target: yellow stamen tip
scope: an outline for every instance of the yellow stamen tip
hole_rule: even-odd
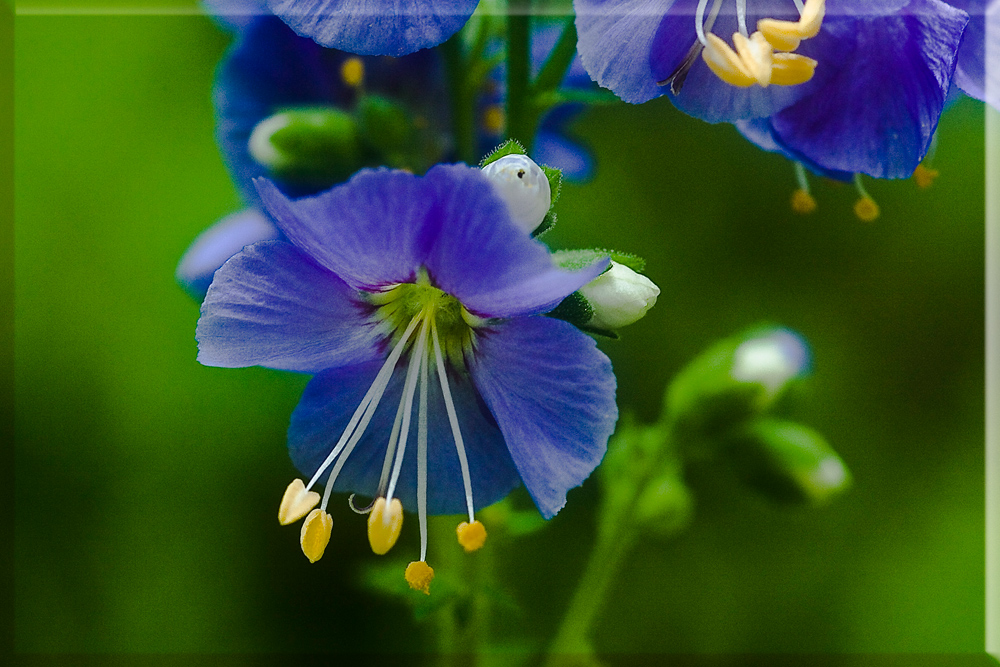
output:
[[[924,189],[928,188],[932,185],[934,180],[938,177],[940,171],[929,168],[921,164],[917,166],[912,176],[918,187]]]
[[[482,117],[482,122],[483,130],[492,134],[499,134],[503,132],[506,122],[505,114],[499,105],[491,105],[484,110]]]
[[[733,34],[733,42],[737,53],[740,57],[748,73],[753,76],[758,84],[765,88],[770,82],[772,74],[772,66],[773,48],[761,32],[757,31],[748,38],[738,32]]]
[[[812,213],[817,209],[817,203],[815,199],[811,194],[800,188],[793,193],[791,199],[791,208],[795,213],[804,215]]]
[[[313,491],[306,492],[302,479],[295,479],[287,487],[279,507],[278,518],[281,525],[288,525],[302,518],[319,503],[320,495]]]
[[[468,554],[479,549],[484,545],[487,537],[487,533],[483,525],[480,521],[476,520],[471,523],[462,521],[457,527],[456,532],[459,543]]]
[[[345,60],[342,64],[340,70],[340,74],[342,79],[345,84],[353,88],[360,87],[364,78],[365,70],[363,61],[357,57],[352,57]]]
[[[801,38],[813,38],[820,30],[825,13],[825,0],[806,0],[802,13],[798,22]]]
[[[855,202],[854,209],[855,215],[862,221],[867,222],[871,222],[878,218],[880,213],[879,207],[875,201],[869,197],[862,197]]]
[[[369,542],[374,553],[380,555],[386,554],[395,544],[399,536],[403,521],[403,516],[401,503],[396,497],[387,505],[385,497],[380,497],[376,501],[369,515],[368,522],[368,534]]]
[[[424,594],[429,595],[429,591],[430,585],[434,577],[434,571],[425,561],[414,561],[407,566],[404,576],[411,589],[423,592]]]
[[[707,33],[706,38],[707,43],[702,51],[703,59],[711,70],[724,82],[737,87],[750,87],[758,81],[747,68],[741,57],[724,41],[713,33]]]
[[[801,36],[797,22],[765,18],[758,21],[757,28],[776,51],[793,51],[799,47]]]
[[[798,54],[788,53],[774,53],[772,61],[771,84],[789,86],[807,82],[813,77],[817,64],[816,60]]]
[[[322,557],[331,537],[333,522],[332,516],[320,509],[314,509],[309,514],[303,524],[300,536],[300,544],[303,552],[313,564]]]

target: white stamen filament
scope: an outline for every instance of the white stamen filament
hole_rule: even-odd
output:
[[[422,354],[420,358],[420,394],[418,408],[417,465],[417,491],[416,495],[420,535],[420,561],[426,561],[427,541],[427,478],[428,436],[428,354]],[[432,330],[435,325],[431,323]]]
[[[738,26],[739,31],[744,37],[748,37],[749,35],[746,22],[746,0],[737,0],[736,3]]]
[[[306,486],[306,491],[310,490],[322,474],[344,448],[364,414],[368,417],[359,428],[363,433],[375,409],[368,410],[372,401],[377,405],[384,393],[392,373],[407,341],[418,323],[419,316],[415,316],[408,325],[401,338],[387,358],[368,391],[363,398],[336,445],[314,474]],[[334,476],[333,473],[327,483],[327,490],[333,487]],[[327,506],[324,498],[323,509]]]
[[[394,465],[386,496],[387,505],[392,499],[401,471],[406,445],[417,378],[418,365],[413,362],[426,354],[427,342],[427,331],[431,317],[427,317],[425,313],[421,313],[424,317],[417,341],[411,353],[411,362],[405,380],[404,394],[402,399],[405,403],[396,459]]]
[[[699,0],[696,10],[695,19],[695,26],[697,38],[704,45],[708,44],[705,36],[704,27],[703,28],[705,9],[709,0]]]
[[[470,473],[464,443],[459,426],[457,416],[449,386],[438,336],[436,326],[432,326],[431,330],[436,362],[437,372],[456,447],[462,473],[470,524],[474,521],[474,507]]]
[[[802,0],[793,0],[794,3],[800,15],[801,16],[804,10],[804,4]]]
[[[400,430],[404,406],[404,402],[401,400],[398,406],[389,440],[388,443],[378,486],[377,496],[384,496],[390,473]]]

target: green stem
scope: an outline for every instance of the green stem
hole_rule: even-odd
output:
[[[507,99],[506,116],[508,137],[517,139],[529,154],[534,137],[535,123],[530,95],[529,70],[530,60],[530,0],[509,0],[508,5],[507,30]]]
[[[591,625],[608,588],[635,542],[635,536],[631,529],[623,527],[623,522],[619,521],[617,529],[604,531],[591,553],[588,563],[557,633],[549,648],[546,665],[554,666],[561,663],[558,656],[567,654],[588,655],[593,652],[587,636]]]
[[[439,47],[443,56],[447,80],[450,92],[451,109],[456,147],[456,158],[471,165],[478,162],[476,147],[474,88],[470,86],[466,59],[461,34],[457,33]]]

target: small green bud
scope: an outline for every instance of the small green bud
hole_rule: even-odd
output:
[[[737,464],[741,475],[747,483],[777,502],[823,505],[850,486],[851,477],[846,465],[820,434],[800,424],[772,419],[761,419],[753,423],[734,437],[726,450]]]
[[[249,154],[276,178],[312,186],[330,185],[343,181],[362,165],[356,124],[350,115],[333,107],[291,109],[277,113],[263,120],[254,128],[249,140]]]
[[[691,518],[693,505],[691,494],[679,475],[672,471],[653,480],[645,485],[637,500],[632,521],[644,531],[664,537],[669,537],[684,528]]]
[[[587,326],[599,330],[612,331],[640,320],[656,302],[660,290],[651,280],[622,264],[612,261],[608,270],[581,288],[579,292],[591,307],[593,314]]]
[[[409,112],[401,105],[387,98],[375,95],[368,95],[359,99],[356,112],[362,139],[376,154],[391,156],[404,151],[411,147],[415,129]]]
[[[756,328],[746,333],[720,341],[698,356],[679,373],[671,384],[665,398],[666,417],[688,431],[694,430],[710,437],[733,427],[739,422],[765,412],[791,381],[804,374],[809,365],[809,352],[806,343],[798,334],[783,328]]]

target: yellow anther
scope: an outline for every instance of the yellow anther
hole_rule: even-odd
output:
[[[816,60],[798,54],[788,53],[774,53],[772,62],[771,83],[775,85],[789,86],[807,82],[813,77],[817,64]]]
[[[798,23],[789,21],[765,18],[758,21],[757,29],[777,51],[793,51],[798,48],[802,37],[800,31]]]
[[[319,503],[320,497],[318,493],[310,491],[306,492],[302,479],[295,479],[287,487],[279,507],[278,517],[281,525],[287,525],[299,520]]]
[[[357,57],[352,57],[345,60],[342,64],[340,70],[341,77],[344,83],[350,87],[357,88],[361,86],[364,78],[365,70],[363,61]]]
[[[938,170],[927,167],[920,163],[916,168],[912,175],[912,176],[918,187],[925,189],[930,187],[939,174]]]
[[[411,589],[423,592],[424,594],[429,595],[429,588],[434,576],[434,570],[424,561],[413,561],[406,568],[404,576]]]
[[[879,207],[875,201],[869,197],[864,196],[857,200],[854,206],[854,213],[861,221],[868,222],[872,222],[879,217],[880,211]]]
[[[710,69],[723,81],[731,85],[739,87],[748,87],[758,82],[756,78],[747,68],[741,57],[720,38],[712,33],[706,33],[706,44],[702,52],[702,57]]]
[[[500,134],[504,129],[506,121],[505,115],[502,109],[499,105],[491,105],[484,110],[482,117],[482,122],[483,128],[487,133],[494,134]]]
[[[815,199],[811,194],[800,188],[793,193],[791,199],[791,208],[795,213],[803,215],[813,213],[817,208],[817,203]]]
[[[300,545],[305,555],[313,564],[321,558],[330,540],[333,522],[332,516],[320,509],[313,509],[306,518],[301,529],[300,540]]]
[[[380,497],[376,501],[369,515],[368,522],[368,537],[373,552],[379,555],[384,555],[393,547],[399,536],[403,521],[403,516],[401,503],[396,497],[387,505],[385,497]]]
[[[742,60],[747,72],[751,74],[759,85],[765,87],[771,82],[772,74],[772,60],[773,48],[760,31],[754,33],[748,38],[738,32],[733,34],[733,41],[736,52]]]
[[[825,0],[806,0],[805,4],[798,23],[801,37],[804,39],[814,37],[820,30],[825,13]]]
[[[487,533],[484,526],[480,521],[476,520],[471,523],[462,521],[457,527],[456,532],[459,543],[468,554],[479,549],[484,545],[487,537]]]

